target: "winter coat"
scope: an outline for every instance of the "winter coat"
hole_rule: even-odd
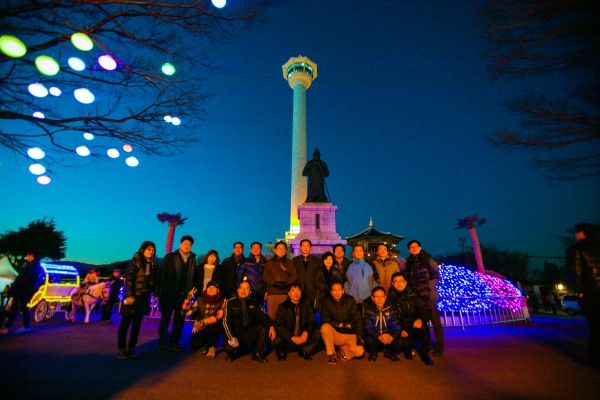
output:
[[[387,257],[384,261],[378,258],[372,261],[372,263],[376,270],[378,278],[377,281],[378,284],[385,289],[386,294],[391,286],[391,278],[394,273],[399,271],[399,267],[398,263],[391,259]]]
[[[254,325],[259,324],[263,326],[267,329],[274,325],[272,319],[262,311],[259,301],[249,296],[246,299],[247,310],[250,320],[250,324],[244,328],[243,323],[243,317],[242,302],[239,298],[235,297],[227,301],[223,321],[223,326],[228,340],[238,336]]]
[[[295,313],[296,306],[299,308],[300,318],[300,334],[306,331],[309,338],[312,336],[313,332],[317,329],[318,323],[310,301],[306,299],[296,305],[289,298],[279,305],[276,315],[275,326],[277,335],[290,342],[294,334],[296,320]]]
[[[373,276],[373,268],[363,259],[355,260],[349,267],[346,275],[347,281],[344,285],[345,293],[351,295],[356,300],[357,304],[362,304],[363,301],[371,296],[371,290],[377,285]]]
[[[194,285],[196,288],[198,293],[202,293],[206,289],[204,286],[205,264],[200,264],[196,269],[196,276],[194,280],[195,284]],[[214,268],[212,276],[211,281],[214,281],[217,285],[220,290],[223,286],[223,268],[221,264],[217,264]]]
[[[584,299],[587,295],[596,297],[600,296],[600,240],[584,238],[577,243],[569,247],[566,252],[566,266],[572,288],[575,293],[584,293]]]
[[[31,262],[27,262],[24,268],[20,272],[12,284],[7,294],[10,297],[21,299],[25,298],[30,299],[43,283],[45,278],[44,270],[38,260],[34,260]]]
[[[403,329],[408,329],[412,328],[413,324],[416,319],[420,319],[424,326],[431,318],[432,312],[427,303],[423,298],[408,285],[407,285],[405,290],[401,292],[396,291],[392,286],[386,301],[396,308],[400,324]]]
[[[294,262],[287,258],[278,259],[278,257],[274,257],[266,262],[263,275],[263,279],[267,287],[267,295],[278,295],[287,294],[289,289],[289,285],[297,281],[297,273]]]
[[[330,296],[330,287],[331,283],[335,282],[344,283],[344,277],[341,272],[337,265],[332,265],[330,271],[331,278],[329,284],[327,281],[327,274],[325,266],[322,265],[317,268],[315,279],[316,295],[316,308],[318,312],[321,307],[322,302],[326,297]]]
[[[353,297],[344,293],[338,302],[331,296],[327,297],[323,302],[321,308],[321,318],[322,324],[329,324],[338,332],[346,334],[356,334],[358,338],[363,338],[364,336],[363,322],[356,302]],[[343,327],[339,327],[339,323],[343,323]]]
[[[439,280],[439,267],[432,257],[423,250],[419,254],[410,256],[407,260],[405,264],[404,270],[407,274],[407,280],[412,287],[420,296],[426,300],[437,300],[438,298],[437,290],[436,286]]]
[[[338,262],[336,258],[334,258],[334,265],[338,267],[342,275],[343,279],[343,283],[345,283],[347,279],[346,278],[347,270],[351,263],[352,265],[352,260],[348,259],[349,258],[344,257],[342,261],[343,262]]]
[[[266,284],[263,279],[263,275],[267,259],[261,254],[258,263],[254,255],[250,255],[250,257],[244,259],[242,263],[237,268],[237,282],[238,284],[243,281],[247,281],[251,284],[252,290],[252,297],[263,299],[266,291]]]
[[[125,277],[125,298],[134,297],[135,301],[130,305],[123,304],[121,308],[121,316],[139,316],[148,315],[150,311],[150,296],[156,292],[156,279],[158,275],[158,268],[156,263],[153,259],[149,261],[139,256],[139,253],[135,253],[127,268]],[[145,273],[148,269],[148,275]]]
[[[189,252],[189,257],[185,263],[179,251],[175,251],[166,255],[163,261],[162,267],[160,269],[159,289],[160,303],[161,307],[168,305],[174,308],[178,308],[182,306],[185,298],[195,284],[194,279],[196,260],[196,253]]]
[[[110,281],[110,288],[109,301],[112,302],[118,300],[121,289],[124,285],[124,281],[120,277],[118,278],[111,276],[108,280],[109,283]]]
[[[235,256],[232,252],[232,255],[221,262],[223,269],[223,286],[224,287],[220,288],[223,295],[227,298],[231,297],[235,297],[237,292],[237,284],[239,283],[237,280],[237,269],[242,262],[245,258],[242,253],[238,261]]]
[[[304,264],[304,256],[300,255],[293,258],[292,260],[295,266],[297,275],[298,276],[297,281],[300,285],[303,293],[303,297],[311,301],[312,305],[316,297],[315,278],[317,270],[321,262],[320,258],[313,255],[309,255],[307,261],[308,261],[306,270]]]
[[[363,304],[363,321],[365,333],[374,339],[378,339],[381,334],[389,334],[395,339],[399,337],[402,330],[399,317],[395,306],[387,301],[381,309],[376,306],[372,299],[368,298]]]

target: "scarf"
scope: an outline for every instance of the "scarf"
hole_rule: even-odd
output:
[[[218,293],[214,295],[208,295],[207,291],[205,290],[202,294],[202,298],[205,303],[205,304],[210,305],[214,304],[221,300],[222,296],[220,292],[216,292]]]

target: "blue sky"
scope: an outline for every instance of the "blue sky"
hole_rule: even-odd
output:
[[[154,159],[137,154],[141,163],[137,168],[126,167],[122,159],[57,171],[52,184],[42,187],[27,170],[28,163],[0,149],[0,181],[4,189],[0,201],[0,233],[46,216],[52,218],[67,237],[67,259],[99,264],[128,259],[144,240],[154,240],[162,257],[167,228],[156,219],[157,212],[181,213],[190,219],[176,231],[176,243],[183,234],[191,234],[196,240],[193,250],[199,254],[215,248],[223,257],[230,256],[233,241],[272,243],[289,229],[292,113],[292,91],[282,76],[281,66],[292,56],[304,55],[318,64],[318,77],[307,92],[307,138],[309,155],[318,146],[331,174],[327,182],[337,213],[338,233],[344,238],[367,228],[371,216],[377,228],[420,241],[431,254],[458,251],[461,236],[470,241],[467,231],[453,231],[458,219],[478,213],[489,221],[478,230],[480,241],[535,255],[560,256],[565,251],[555,237],[580,221],[600,221],[598,179],[590,179],[551,185],[539,170],[531,169],[531,152],[508,152],[489,146],[484,137],[498,130],[519,127],[520,121],[503,106],[512,97],[526,92],[540,82],[491,80],[486,77],[488,60],[480,56],[487,45],[474,31],[478,2],[449,1],[366,1],[357,9],[344,0],[322,2],[278,1],[266,9],[268,19],[257,32],[249,32],[213,53],[214,70],[207,74],[204,88],[217,94],[205,107],[211,116],[197,130],[202,142],[190,146],[184,155]],[[560,83],[547,81],[548,88]]]

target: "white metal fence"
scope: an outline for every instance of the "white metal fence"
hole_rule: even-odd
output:
[[[525,297],[521,296],[505,297],[493,297],[479,298],[468,296],[445,298],[452,301],[452,303],[457,305],[458,311],[440,311],[442,325],[446,327],[460,327],[480,325],[492,325],[503,323],[514,323],[518,321],[529,321],[530,319]],[[475,302],[490,303],[489,307],[479,309],[475,311],[463,311],[468,308],[461,306],[461,303],[472,304]],[[497,304],[519,304],[519,306],[501,306]]]

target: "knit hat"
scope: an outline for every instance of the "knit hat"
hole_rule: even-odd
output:
[[[207,289],[209,288],[207,287],[214,286],[218,289],[219,289],[219,287],[217,283],[214,281],[212,280],[208,282],[206,286],[206,290]]]

